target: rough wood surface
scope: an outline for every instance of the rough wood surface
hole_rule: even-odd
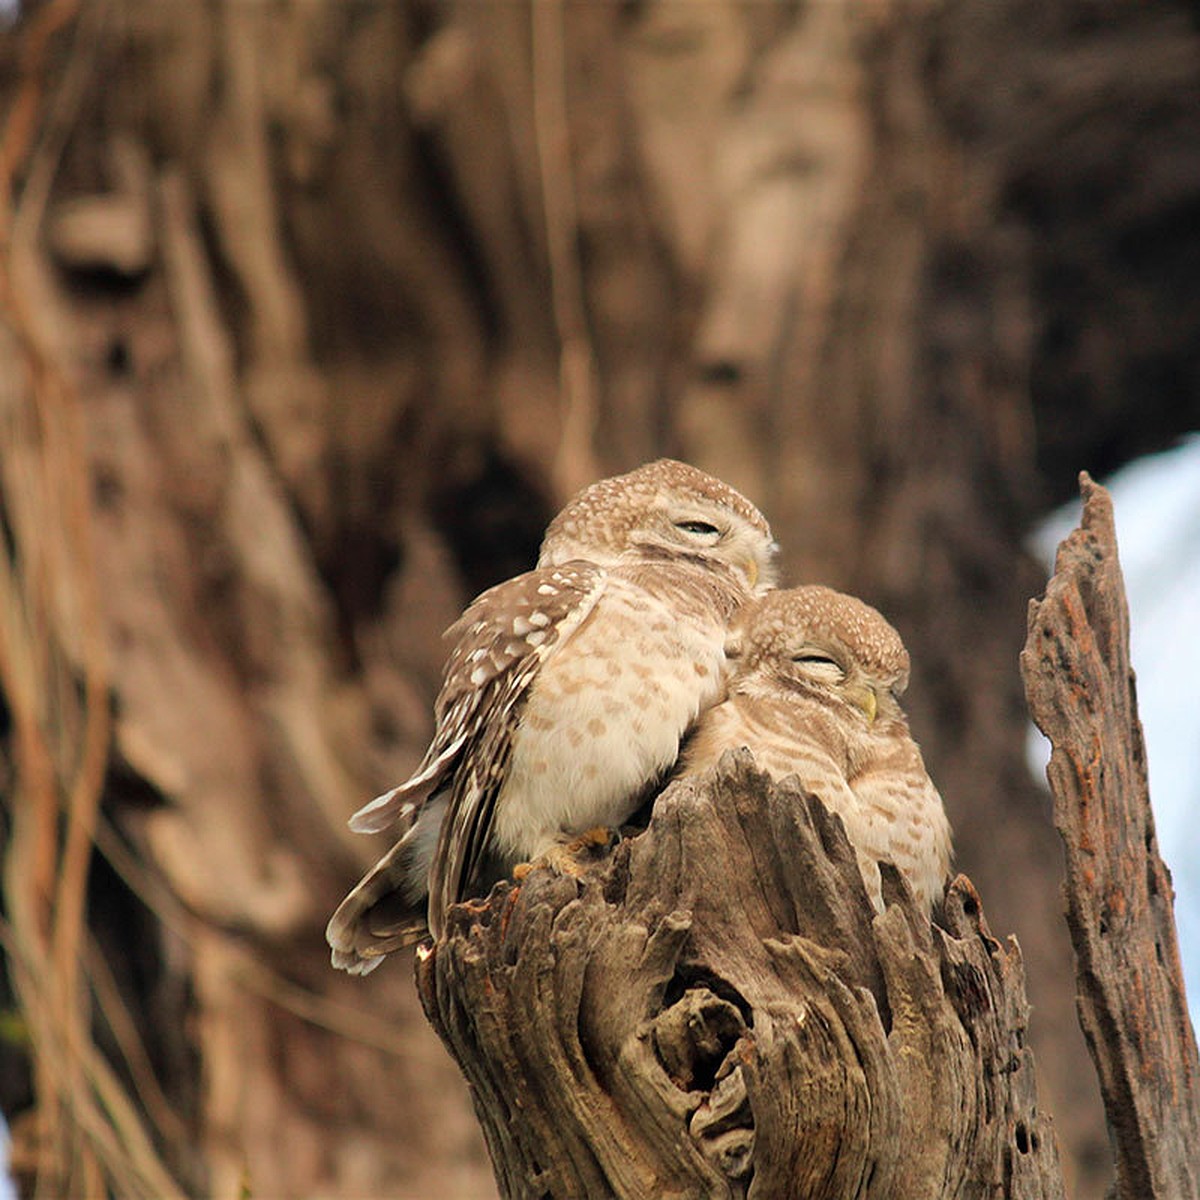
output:
[[[1079,1015],[1098,1071],[1116,1157],[1117,1195],[1125,1200],[1183,1200],[1200,1194],[1200,1063],[1187,1009],[1172,907],[1171,875],[1158,854],[1129,647],[1129,622],[1109,494],[1084,474],[1080,477],[1084,503],[1082,524],[1061,544],[1045,598],[1030,604],[1028,639],[1022,662],[1030,711],[1054,747],[1047,773],[1054,794],[1055,820],[1065,846],[1067,917],[1076,951]]]
[[[990,935],[971,882],[960,875],[949,891],[943,928],[922,919],[900,877],[885,867],[886,913],[875,917],[840,822],[794,786],[773,784],[745,751],[728,754],[712,773],[673,785],[658,801],[647,831],[620,844],[609,864],[581,883],[538,870],[519,887],[499,886],[487,902],[454,909],[446,939],[418,958],[418,986],[426,1011],[469,1080],[504,1197],[784,1196],[932,1200],[937,1197],[1059,1197],[1064,1194],[1050,1119],[1038,1110],[1020,952]]]

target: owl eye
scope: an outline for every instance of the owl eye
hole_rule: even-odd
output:
[[[685,520],[676,522],[675,527],[688,533],[709,537],[719,535],[720,530],[710,523],[700,520]]]
[[[792,656],[791,661],[795,665],[798,674],[808,679],[833,685],[841,682],[845,676],[844,668],[834,657],[827,653],[817,650],[804,650]]]
[[[792,662],[811,665],[818,664],[834,666],[840,670],[840,666],[837,661],[828,655],[817,652],[803,652],[792,656]]]

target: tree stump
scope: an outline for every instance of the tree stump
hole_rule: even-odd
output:
[[[1028,1012],[1020,950],[991,936],[973,886],[961,875],[949,887],[940,926],[922,917],[900,875],[884,867],[885,913],[874,913],[840,821],[794,782],[774,783],[740,750],[702,777],[675,783],[657,800],[648,829],[620,844],[607,864],[579,882],[536,870],[519,887],[501,883],[486,901],[454,908],[445,939],[418,955],[418,985],[427,1014],[468,1078],[501,1191],[505,1197],[779,1197],[932,1200],[936,1197],[1062,1197],[1061,1177],[1051,1121],[1038,1110],[1032,1054],[1024,1043]]]
[[[1109,494],[1082,473],[1083,523],[1060,546],[1044,600],[1030,604],[1027,645],[1020,658],[1031,714],[1054,746],[1047,773],[1055,799],[1055,821],[1065,845],[1067,919],[1075,949],[1079,1016],[1098,1073],[1115,1155],[1117,1196],[1122,1200],[1183,1200],[1200,1196],[1200,1062],[1187,1008],[1174,917],[1170,874],[1158,854],[1129,647],[1129,620]]]

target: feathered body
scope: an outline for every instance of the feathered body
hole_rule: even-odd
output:
[[[676,761],[680,739],[702,711],[720,698],[726,624],[743,602],[770,585],[774,546],[766,522],[753,506],[730,487],[685,464],[664,460],[591,486],[567,505],[547,530],[537,568],[482,593],[446,633],[452,644],[435,710],[436,728],[430,748],[410,780],[364,807],[350,822],[360,832],[394,829],[402,838],[342,903],[326,930],[336,966],[365,974],[386,954],[431,930],[439,937],[448,905],[485,892],[492,881],[592,827],[619,825]]]
[[[760,767],[779,779],[792,775],[841,817],[860,864],[869,895],[877,907],[882,907],[878,859],[892,862],[903,872],[927,911],[940,898],[950,865],[951,835],[941,798],[929,777],[898,700],[908,681],[909,659],[897,633],[877,611],[858,600],[821,586],[776,591],[746,605],[733,621],[726,647],[729,669],[727,698],[707,711],[682,754],[679,775],[690,775],[711,767],[726,749],[748,746]]]

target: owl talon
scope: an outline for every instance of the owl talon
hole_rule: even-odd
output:
[[[567,840],[553,843],[530,862],[520,863],[512,871],[513,879],[521,883],[533,869],[545,867],[559,874],[574,878],[581,878],[588,869],[614,849],[620,840],[619,831],[607,826],[597,826]]]
[[[597,856],[604,854],[614,849],[620,840],[619,830],[603,825],[588,829],[564,844],[563,849],[574,855],[591,852]]]

